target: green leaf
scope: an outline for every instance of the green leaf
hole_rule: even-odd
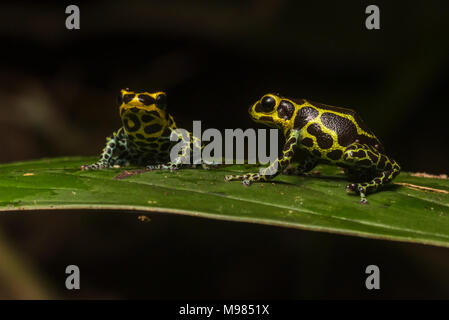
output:
[[[256,172],[259,167],[252,165],[232,165],[208,170],[198,169],[184,169],[173,172],[161,171],[152,171],[119,180],[112,179],[125,169],[114,169],[95,171],[80,171],[80,165],[93,162],[95,158],[58,158],[0,165],[0,211],[81,209],[133,210],[144,212],[165,212],[225,220],[249,222],[319,231],[324,231],[357,236],[423,243],[449,247],[449,180],[417,177],[407,173],[401,173],[395,180],[393,184],[382,191],[368,196],[369,204],[361,206],[358,195],[346,193],[345,188],[347,182],[340,169],[332,166],[317,166],[318,174],[307,176],[294,176],[280,175],[271,182],[254,184],[247,188],[236,182],[224,182],[224,174]]]

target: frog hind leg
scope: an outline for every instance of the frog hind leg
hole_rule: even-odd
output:
[[[296,167],[291,165],[286,168],[283,173],[289,175],[301,175],[305,174],[309,172],[315,168],[319,161],[320,160],[311,155],[307,155]]]
[[[381,153],[375,148],[365,144],[353,143],[345,149],[342,157],[345,165],[349,167],[348,173],[361,172],[373,172],[376,174],[369,174],[373,177],[368,181],[348,184],[345,189],[349,192],[356,192],[360,194],[360,201],[363,205],[367,203],[366,195],[375,192],[382,186],[388,183],[398,175],[401,169],[398,163],[386,155]],[[356,168],[354,171],[351,167]]]
[[[113,167],[115,165],[123,165],[129,162],[128,156],[127,138],[126,134],[123,129],[119,129],[119,130],[113,133],[112,137],[106,138],[107,142],[102,152],[99,160],[95,163],[87,165],[82,165],[80,170],[96,170]]]

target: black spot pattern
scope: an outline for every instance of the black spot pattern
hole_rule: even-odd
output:
[[[123,124],[127,132],[133,132],[138,131],[141,126],[139,119],[135,114],[129,113],[123,120]],[[133,124],[132,125],[130,124],[131,120]]]
[[[301,144],[308,147],[312,147],[313,145],[313,140],[311,138],[305,137],[307,138],[302,139]]]
[[[351,155],[352,157],[357,158],[365,158],[366,156],[366,154],[364,150],[360,150],[356,152],[352,152]]]
[[[301,105],[305,103],[305,100],[303,99],[289,99],[291,100],[296,103],[296,104]]]
[[[386,160],[386,157],[382,155],[381,154],[380,159],[378,166],[380,169],[384,168]]]
[[[371,138],[365,135],[358,135],[356,127],[352,121],[348,119],[335,114],[326,112],[321,115],[321,120],[324,126],[336,132],[338,136],[338,141],[340,145],[344,146],[348,146],[352,143],[357,140],[362,144],[365,144],[370,146],[374,146],[380,142],[377,139]],[[382,151],[381,149],[378,150]]]
[[[153,117],[149,115],[143,115],[142,117],[142,121],[146,123],[150,122],[150,121],[154,120],[154,117]]]
[[[149,125],[144,128],[145,133],[150,134],[152,134],[158,132],[162,129],[162,126],[158,124],[151,124],[153,125]]]
[[[286,120],[292,119],[291,118],[295,109],[294,108],[293,104],[285,100],[282,100],[279,105],[278,108],[277,112],[279,117]]]
[[[319,124],[313,123],[307,128],[307,132],[316,137],[317,142],[319,147],[322,149],[328,149],[332,146],[333,142],[332,136],[324,132],[323,133]]]
[[[314,156],[319,157],[317,158],[321,158],[321,152],[315,149],[312,151],[312,152]]]
[[[298,130],[302,128],[308,123],[317,117],[319,113],[316,109],[309,107],[304,107],[300,108],[296,115],[294,123],[294,128]]]
[[[363,166],[367,166],[368,167],[373,165],[373,163],[368,159],[364,159],[360,161],[359,160],[358,164]]]
[[[327,153],[327,157],[333,160],[336,160],[340,159],[343,153],[342,151],[337,149]]]
[[[367,150],[368,155],[372,162],[377,163],[378,159],[378,156],[373,153],[374,152],[368,151]]]
[[[291,158],[292,157],[294,153],[293,150],[288,151],[285,155],[286,157]]]
[[[284,146],[284,150],[286,151],[289,150],[291,145],[295,143],[296,143],[297,139],[294,137],[292,138],[290,138],[286,143]]]
[[[136,142],[135,143],[135,144],[141,147],[148,147],[149,145],[149,143],[138,141]]]
[[[338,112],[344,114],[350,115],[352,116],[356,114],[354,110],[345,108],[332,106],[316,102],[310,101],[309,102],[309,103],[323,110],[326,110]]]
[[[323,113],[321,116],[321,120],[324,126],[331,130],[335,131],[338,136],[338,140],[339,144],[343,146],[347,146],[351,144],[357,137],[357,131],[356,127],[350,120],[334,114],[332,113]]]

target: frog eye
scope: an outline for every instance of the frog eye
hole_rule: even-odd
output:
[[[269,96],[265,96],[261,101],[261,109],[266,112],[272,111],[274,108],[276,104],[276,100],[273,97]]]
[[[155,104],[155,99],[152,97],[146,94],[140,94],[139,97],[139,101],[145,105],[147,106]]]
[[[126,105],[128,103],[134,98],[135,94],[126,94],[124,95],[123,96],[123,101]]]
[[[156,101],[156,106],[161,109],[166,109],[167,105],[167,99],[165,94],[161,94],[157,96]]]

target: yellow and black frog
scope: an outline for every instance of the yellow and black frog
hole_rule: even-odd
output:
[[[360,193],[361,203],[367,203],[366,194],[376,191],[380,187],[386,184],[399,174],[401,169],[398,163],[386,154],[384,148],[378,139],[366,125],[354,110],[330,106],[302,99],[295,99],[285,98],[277,94],[270,94],[265,95],[250,107],[249,113],[254,121],[282,129],[286,140],[281,157],[259,173],[250,173],[243,175],[230,175],[225,177],[225,181],[236,180],[242,180],[243,185],[249,185],[253,182],[268,181],[286,169],[290,164],[294,154],[297,149],[305,151],[306,156],[296,169],[296,173],[301,174],[310,171],[319,163],[325,163],[337,165],[345,169],[346,174],[356,182],[347,185],[346,190]]]
[[[170,149],[180,141],[170,141],[171,134],[178,128],[173,118],[167,111],[167,98],[164,92],[132,92],[128,88],[121,91],[118,97],[119,110],[122,126],[112,136],[107,138],[107,142],[101,154],[99,161],[93,164],[80,166],[82,170],[91,170],[107,168],[131,164],[132,165],[144,166],[148,169],[166,169],[175,170],[187,164],[194,144],[201,148],[201,144],[197,138],[191,140],[192,136],[188,131],[186,135],[175,131],[183,146],[178,156],[170,162]]]

